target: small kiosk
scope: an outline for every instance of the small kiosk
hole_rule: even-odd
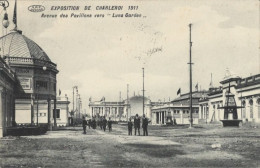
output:
[[[225,101],[225,105],[223,107],[219,107],[219,109],[224,109],[224,119],[220,121],[222,121],[224,127],[231,126],[236,126],[238,127],[240,122],[243,121],[238,119],[237,109],[239,108],[243,108],[244,107],[237,106],[236,103],[234,96],[236,96],[231,93],[230,92],[230,84],[229,86],[229,91],[227,91],[225,97],[226,97]]]

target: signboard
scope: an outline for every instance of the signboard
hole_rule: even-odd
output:
[[[17,75],[33,75],[33,70],[26,68],[27,69],[23,68],[16,68],[15,71]]]
[[[31,78],[19,78],[20,83],[21,87],[25,90],[27,90],[31,89]]]

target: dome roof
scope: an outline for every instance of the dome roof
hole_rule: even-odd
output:
[[[43,60],[47,61],[51,61],[47,55],[40,46],[33,41],[28,38],[20,33],[22,32],[18,32],[14,31],[16,32],[12,32],[0,38],[0,41],[1,55],[3,54],[5,56],[11,57],[30,58]]]

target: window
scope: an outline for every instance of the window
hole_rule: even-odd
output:
[[[250,106],[250,118],[253,118],[253,102],[252,98],[249,102]]]
[[[246,118],[246,104],[245,100],[243,100],[242,105],[243,106],[242,110],[242,114],[243,118]]]
[[[46,113],[43,113],[43,116],[46,116]]]
[[[175,115],[176,114],[176,110],[174,110]]]
[[[178,115],[179,114],[179,110],[177,110]]]
[[[185,114],[185,110],[183,110],[183,114]]]
[[[53,83],[53,90],[56,91],[56,83]]]
[[[47,89],[47,82],[45,81],[36,81],[36,86],[34,87],[38,88],[36,87],[43,88]]]
[[[57,119],[60,118],[60,109],[56,109],[56,117]],[[54,108],[53,110],[53,119],[55,115],[54,112]]]

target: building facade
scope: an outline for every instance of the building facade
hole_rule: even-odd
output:
[[[105,101],[105,99],[101,99],[101,101],[90,101],[89,104],[89,115],[92,117],[98,116],[96,117],[103,116],[110,117],[112,120],[117,121],[128,121],[130,117],[134,117],[137,113],[140,116],[144,115],[143,114],[143,97],[139,95],[140,96],[135,96],[131,97],[128,101],[126,100],[115,102]],[[145,97],[144,101],[145,101],[144,109],[144,113],[150,120],[151,118],[151,111],[152,105],[151,100]]]
[[[15,115],[14,96],[14,90],[16,81],[15,76],[10,67],[6,64],[4,60],[0,57],[0,137],[2,137],[6,135],[6,131],[7,127],[14,126],[15,124]]]
[[[44,51],[35,42],[24,36],[20,30],[14,30],[1,38],[0,37],[0,42],[2,45],[1,49],[2,53],[0,61],[1,69],[0,87],[1,93],[0,108],[2,108],[0,121],[1,121],[0,129],[1,131],[1,136],[5,135],[6,128],[10,126],[15,126],[17,122],[27,123],[28,124],[35,125],[41,122],[38,115],[40,115],[39,111],[44,107],[47,112],[47,122],[51,130],[52,125],[57,126],[57,113],[52,114],[52,103],[54,111],[57,111],[56,86],[56,76],[58,72],[57,65],[52,62]]]
[[[220,81],[221,86],[217,88],[209,88],[209,92],[206,97],[199,99],[199,108],[200,106],[199,115],[200,121],[205,123],[218,122],[224,119],[224,110],[218,107],[223,107],[225,99],[225,94],[230,91],[230,93],[234,95],[236,105],[242,107],[238,109],[238,119],[240,119],[244,122],[260,123],[260,74],[255,75],[244,78],[230,74],[231,73],[227,70],[226,74],[222,81]]]
[[[152,108],[152,124],[155,125],[166,125],[167,121],[169,123],[175,119],[176,123],[179,124],[189,124],[190,122],[190,102],[189,104],[190,94],[188,93],[184,94],[170,102],[156,103]],[[205,91],[199,92],[197,91],[192,93],[192,108],[193,112],[192,114],[193,122],[194,124],[198,124],[199,120],[199,99],[206,93]]]
[[[56,100],[56,118],[57,126],[68,126],[69,110],[69,105],[70,103],[67,96],[63,97],[57,97]],[[25,98],[24,100],[18,99],[20,100],[16,100],[15,104],[16,108],[16,111],[23,111],[23,113],[16,113],[16,122],[18,125],[22,125],[26,124],[31,123],[31,118],[29,117],[31,109],[30,104],[30,100],[26,100]],[[38,100],[36,99],[34,103],[35,104],[34,109],[35,114],[34,121],[35,124],[44,124],[48,123],[48,102],[44,100]],[[50,116],[52,125],[53,127],[54,121],[54,101],[51,101],[51,112]]]

